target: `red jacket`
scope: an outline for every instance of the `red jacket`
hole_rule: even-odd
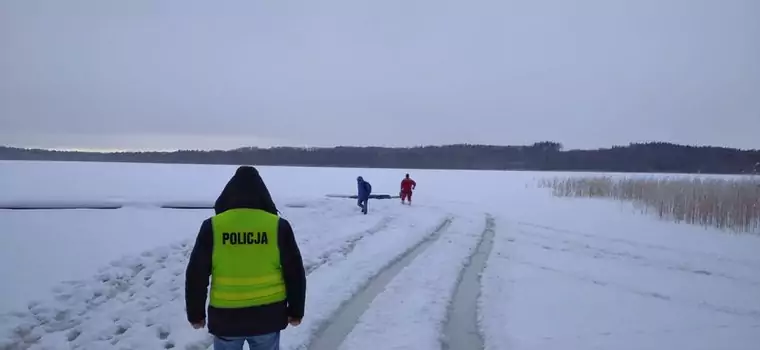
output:
[[[411,192],[416,186],[416,182],[410,178],[404,178],[401,182],[401,191],[404,192]]]

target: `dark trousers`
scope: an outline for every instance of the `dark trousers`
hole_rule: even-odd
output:
[[[362,212],[365,214],[367,214],[368,210],[368,198],[358,198],[357,203],[357,204],[361,209],[362,207]]]

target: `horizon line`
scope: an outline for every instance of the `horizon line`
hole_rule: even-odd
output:
[[[530,147],[536,144],[543,143],[556,143],[562,145],[560,142],[548,141],[538,141],[530,144],[515,144],[507,145],[476,143],[461,143],[433,144],[409,146],[388,146],[366,145],[347,145],[325,146],[288,146],[284,145],[276,146],[242,146],[228,149],[210,148],[176,148],[172,149],[168,148],[141,149],[123,148],[97,148],[73,147],[69,148],[61,147],[53,147],[49,148],[37,147],[25,147],[9,145],[0,145],[0,147],[34,151],[67,152],[96,153],[102,154],[121,153],[167,153],[187,151],[204,152],[226,152],[244,149],[259,149],[263,150],[270,149],[286,148],[295,149],[324,149],[347,148],[375,148],[398,149],[406,149],[432,147],[469,146],[494,147]],[[698,145],[659,141],[639,141],[626,144],[614,144],[606,147],[586,148],[566,148],[562,147],[560,151],[589,151],[609,149],[620,147],[629,147],[633,145],[660,144],[687,147],[698,147],[719,148],[743,151],[760,151],[758,148],[750,149],[726,146],[708,145]]]

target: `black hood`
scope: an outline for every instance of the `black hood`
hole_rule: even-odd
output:
[[[232,177],[228,182],[217,199],[214,206],[215,213],[219,214],[227,210],[240,208],[259,209],[277,215],[278,211],[265,184],[256,169],[250,166],[240,166]]]

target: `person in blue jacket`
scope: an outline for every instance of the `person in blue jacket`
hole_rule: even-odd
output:
[[[370,183],[364,180],[362,176],[357,177],[358,195],[358,200],[357,204],[362,210],[363,214],[367,215],[368,209],[368,200],[371,193],[372,188]]]

